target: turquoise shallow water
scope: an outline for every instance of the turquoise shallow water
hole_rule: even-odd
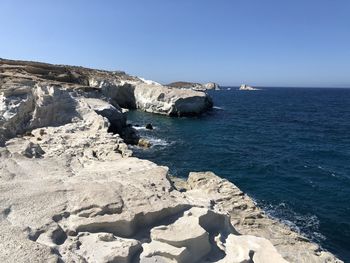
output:
[[[134,147],[134,154],[139,157],[149,159],[159,164],[169,166],[171,173],[181,177],[186,177],[190,171],[202,171],[209,170],[233,182],[257,201],[257,203],[273,216],[285,222],[337,255],[346,262],[350,262],[350,89],[318,89],[264,88],[260,91],[238,91],[236,87],[229,90],[215,91],[210,92],[216,108],[200,117],[190,118],[172,118],[134,111],[128,114],[129,122],[143,126],[147,123],[152,123],[156,129],[152,131],[140,129],[140,134],[150,139],[155,144],[152,148],[145,150]]]

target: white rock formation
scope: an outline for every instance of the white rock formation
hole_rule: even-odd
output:
[[[203,87],[207,90],[220,90],[220,88],[218,84],[213,82],[211,82],[203,84]]]
[[[73,242],[73,253],[80,257],[88,262],[115,262],[126,263],[131,262],[133,258],[141,248],[140,242],[134,239],[128,239],[117,237],[112,234],[108,233],[90,233],[80,233],[77,237]]]
[[[135,257],[142,262],[152,262],[157,258],[169,262],[175,258],[179,262],[202,262],[223,259],[228,245],[225,237],[236,233],[229,220],[229,216],[204,208],[196,208],[196,200],[174,189],[167,175],[168,169],[147,161],[131,157],[124,157],[117,151],[123,143],[118,136],[107,133],[108,125],[106,119],[96,113],[85,100],[81,99],[78,109],[81,119],[61,126],[35,129],[27,136],[12,139],[6,142],[6,146],[1,148],[0,161],[1,176],[0,181],[1,192],[0,205],[1,216],[0,225],[1,233],[0,262],[26,262],[32,260],[43,262],[55,259],[65,262],[132,262]],[[29,155],[22,153],[28,149],[40,149],[40,155]]]
[[[210,172],[198,172],[194,173],[190,173],[187,182],[176,179],[175,184],[181,189],[186,190],[187,198],[200,205],[210,207],[220,213],[229,213],[231,218],[231,222],[235,229],[242,234],[247,235],[252,235],[268,239],[276,248],[279,253],[289,262],[300,262],[304,263],[311,262],[341,262],[331,254],[323,250],[316,244],[311,242],[306,238],[300,234],[293,231],[287,226],[269,217],[260,209],[255,204],[253,200],[232,183],[226,180],[221,178]]]
[[[253,87],[245,84],[242,84],[239,89],[240,90],[246,91],[250,91],[259,90],[259,89]]]
[[[135,82],[125,83],[122,85],[104,81],[99,82],[95,81],[99,84],[96,87],[100,88],[103,94],[111,99],[112,104],[121,106],[123,108],[129,108],[140,109],[147,112],[162,114],[172,116],[197,115],[211,108],[213,104],[211,98],[206,93],[198,91],[169,88],[164,86],[147,84],[139,82]]]
[[[280,243],[276,244],[277,237],[263,228],[260,233],[254,223],[261,217],[272,226],[277,223],[264,216],[251,200],[230,183],[210,173],[192,173],[187,182],[180,182],[185,191],[178,191],[169,178],[167,167],[159,166],[149,161],[131,157],[131,152],[119,134],[108,133],[110,126],[123,127],[125,120],[116,101],[131,92],[131,85],[139,108],[149,109],[172,115],[171,106],[164,107],[165,103],[175,105],[175,112],[188,112],[199,105],[191,105],[193,91],[175,94],[168,90],[149,88],[155,92],[141,96],[146,88],[135,84],[122,73],[82,72],[80,68],[63,69],[44,64],[39,68],[34,64],[13,65],[18,70],[9,77],[8,64],[0,80],[1,104],[0,145],[0,262],[186,262],[287,262],[340,262],[330,254],[319,250],[316,245],[304,240],[303,246],[296,245],[286,236],[302,237],[290,231],[284,236],[278,235]],[[110,74],[131,83],[116,88],[108,83]],[[143,98],[158,96],[155,109],[151,101]],[[262,236],[268,232],[273,243],[267,239],[255,237],[250,234]],[[96,79],[98,74],[106,77],[106,83]],[[246,223],[253,219],[251,233]],[[295,257],[303,248],[305,254],[299,258]],[[54,73],[43,74],[47,70]],[[50,80],[42,80],[43,75]],[[75,81],[84,84],[71,83]]]
[[[145,111],[149,112],[165,114],[171,116],[193,115],[197,115],[205,111],[212,106],[212,102],[210,98],[204,92],[200,92],[191,90],[184,90],[168,88],[161,86],[152,86],[151,88],[145,85],[137,85],[134,90],[134,94],[136,102],[136,107]]]
[[[288,262],[282,258],[282,257],[277,251],[275,247],[266,239],[254,236],[244,235],[242,236],[230,234],[226,240],[225,250],[226,254],[225,258],[219,261],[220,263],[239,262]]]
[[[62,89],[72,89],[85,96],[96,97],[105,97],[117,109],[121,108],[139,109],[160,114],[172,115],[177,116],[198,114],[207,110],[212,107],[212,102],[210,97],[206,94],[202,92],[190,91],[185,91],[178,89],[170,89],[158,83],[127,75],[123,72],[114,72],[95,70],[80,67],[66,66],[59,66],[48,64],[33,62],[27,62],[7,60],[0,59],[0,72],[1,80],[0,84],[4,86],[0,92],[0,103],[5,104],[9,102],[2,102],[9,92],[13,92],[26,98],[20,100],[25,103],[20,107],[33,107],[33,103],[39,103],[41,107],[49,115],[53,114],[45,108],[45,100],[53,97],[67,100],[67,104],[71,103],[66,96],[70,96],[68,92],[60,93]],[[44,93],[48,96],[42,96],[43,102],[36,101],[36,93]],[[57,121],[66,122],[65,115],[60,116],[55,116]],[[70,105],[65,105],[67,111],[71,112]],[[63,102],[58,102],[57,105],[63,105]],[[34,91],[32,86],[38,86]],[[0,105],[0,110],[5,106]],[[53,113],[59,111],[53,110]],[[5,94],[1,95],[3,91]]]
[[[26,131],[34,128],[47,126],[51,125],[56,126],[70,122],[73,118],[78,117],[76,106],[77,101],[71,96],[71,93],[66,90],[61,86],[52,84],[43,84],[30,81],[21,81],[11,80],[1,87],[0,88],[0,145],[3,145],[6,138],[10,138],[18,134],[22,134]]]
[[[90,108],[100,115],[107,118],[110,123],[110,131],[116,133],[121,133],[123,129],[126,125],[126,117],[123,113],[121,108],[120,107],[116,107],[100,99],[92,98],[86,98],[85,100]]]

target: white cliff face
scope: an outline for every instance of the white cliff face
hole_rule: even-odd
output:
[[[212,102],[208,95],[203,92],[199,92],[190,90],[185,90],[173,89],[164,87],[143,85],[137,85],[134,92],[136,103],[136,107],[145,111],[150,112],[164,114],[172,116],[193,115],[197,115],[205,111],[212,106]]]
[[[34,75],[19,76],[0,71],[0,115],[0,196],[0,262],[182,262],[287,262],[340,262],[330,254],[323,252],[315,245],[305,241],[305,246],[293,246],[293,240],[281,235],[276,237],[267,231],[267,222],[272,226],[277,223],[267,218],[263,221],[254,221],[250,224],[248,220],[259,218],[262,213],[251,200],[232,184],[210,173],[191,173],[187,182],[182,182],[185,191],[179,190],[169,178],[167,167],[133,157],[131,152],[118,133],[119,129],[124,130],[125,118],[117,101],[133,100],[139,109],[170,115],[201,112],[205,108],[198,106],[206,100],[205,94],[192,91],[177,91],[152,86],[127,78],[121,72],[114,73],[119,78],[123,78],[124,84],[117,86],[115,78],[100,72],[83,74],[76,69],[75,74],[60,75],[59,79],[79,81],[79,84],[54,80],[44,80]],[[254,223],[266,222],[266,227],[260,233]],[[302,258],[292,257],[302,249],[306,251]],[[250,234],[271,238],[273,243],[262,237],[257,237]],[[115,127],[116,133],[109,133],[111,127]],[[84,74],[89,74],[89,82],[84,79]],[[301,237],[290,231],[288,235]],[[53,70],[51,64],[43,67]],[[106,77],[104,81],[96,73]],[[34,67],[30,72],[39,72]],[[289,246],[282,241],[292,242]],[[59,66],[55,71],[63,70]],[[128,98],[131,93],[135,98]],[[254,226],[249,232],[249,225]]]
[[[71,122],[75,117],[79,119],[79,115],[76,104],[78,103],[76,99],[72,97],[71,93],[64,89],[62,86],[56,85],[36,83],[31,83],[28,85],[21,86],[21,83],[7,83],[8,89],[0,90],[1,94],[0,101],[0,145],[3,145],[6,138],[10,138],[29,130],[39,127],[51,126],[55,126]],[[18,85],[22,88],[17,89]]]
[[[139,82],[131,82],[119,84],[104,82],[98,85],[101,89],[104,95],[112,99],[110,100],[124,108],[136,108],[148,112],[172,116],[197,115],[209,110],[213,105],[211,98],[204,92],[182,89],[169,88],[165,86],[154,84],[150,84]]]

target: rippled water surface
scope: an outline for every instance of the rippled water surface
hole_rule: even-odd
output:
[[[295,229],[302,232],[347,262],[350,262],[350,89],[311,89],[268,88],[258,91],[242,91],[232,88],[231,90],[213,91],[209,93],[213,97],[215,108],[210,112],[198,118],[171,118],[133,111],[128,114],[128,118],[131,123],[142,126],[151,122],[156,128],[152,131],[139,129],[140,134],[150,139],[154,146],[146,150],[134,148],[134,154],[139,157],[149,159],[159,164],[169,166],[171,173],[185,178],[190,171],[202,171],[209,170],[233,182],[252,197],[270,214],[289,224]]]

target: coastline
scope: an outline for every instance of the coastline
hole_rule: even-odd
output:
[[[125,74],[118,73],[119,84],[107,85],[105,73],[97,71],[99,78],[92,76],[94,71],[87,71],[91,78],[87,84],[67,82],[72,77],[67,73],[61,82],[57,79],[42,79],[36,75],[38,71],[29,67],[25,71],[29,74],[1,75],[12,80],[3,82],[2,104],[3,114],[7,119],[1,123],[5,127],[0,135],[3,145],[0,152],[2,176],[0,186],[4,191],[1,200],[1,235],[0,258],[9,263],[17,257],[25,261],[33,257],[41,258],[42,262],[64,260],[71,263],[75,260],[96,258],[103,262],[108,259],[119,258],[127,262],[139,257],[142,263],[153,257],[164,260],[168,254],[182,263],[197,254],[200,260],[209,255],[228,263],[235,248],[243,249],[245,257],[250,257],[250,250],[255,251],[256,256],[268,262],[267,253],[278,262],[283,262],[279,255],[289,262],[342,262],[334,256],[281,223],[268,217],[252,200],[232,183],[211,173],[190,173],[188,181],[173,178],[173,186],[169,179],[168,168],[157,165],[149,161],[132,157],[132,153],[118,133],[112,134],[108,130],[113,124],[117,131],[125,128],[125,120],[118,107],[134,107],[146,111],[173,116],[184,114],[199,114],[210,106],[210,99],[203,92],[170,90],[153,84],[146,84]],[[198,231],[198,235],[175,234],[171,229],[181,227],[188,223]],[[228,237],[222,241],[212,238],[208,244],[203,236],[212,236],[215,232],[226,233]],[[107,244],[128,248],[117,251],[101,249]],[[223,223],[213,232],[214,225],[210,221],[215,218]],[[247,240],[262,247],[257,249],[246,244]],[[20,68],[6,64],[5,71]],[[209,223],[204,226],[198,223],[202,217]],[[222,252],[213,252],[213,241]],[[184,249],[180,250],[173,248],[178,241]],[[101,247],[99,251],[94,252],[92,247]],[[151,235],[145,236],[144,231],[150,231]],[[201,244],[200,248],[194,247],[194,243]],[[136,101],[130,101],[130,97],[134,96]],[[98,95],[101,89],[104,95]],[[246,238],[244,242],[238,238]],[[32,256],[27,255],[34,251]]]
[[[211,172],[196,172],[190,174],[188,180],[176,177],[170,177],[174,184],[178,189],[191,190],[198,187],[207,194],[207,198],[214,201],[215,209],[223,213],[229,213],[232,224],[237,231],[242,234],[263,237],[271,241],[281,255],[289,262],[342,262],[329,252],[324,250],[317,244],[311,241],[301,234],[294,231],[287,225],[275,218],[273,218],[266,214],[264,210],[257,206],[253,199],[243,192],[233,183],[216,175]]]

